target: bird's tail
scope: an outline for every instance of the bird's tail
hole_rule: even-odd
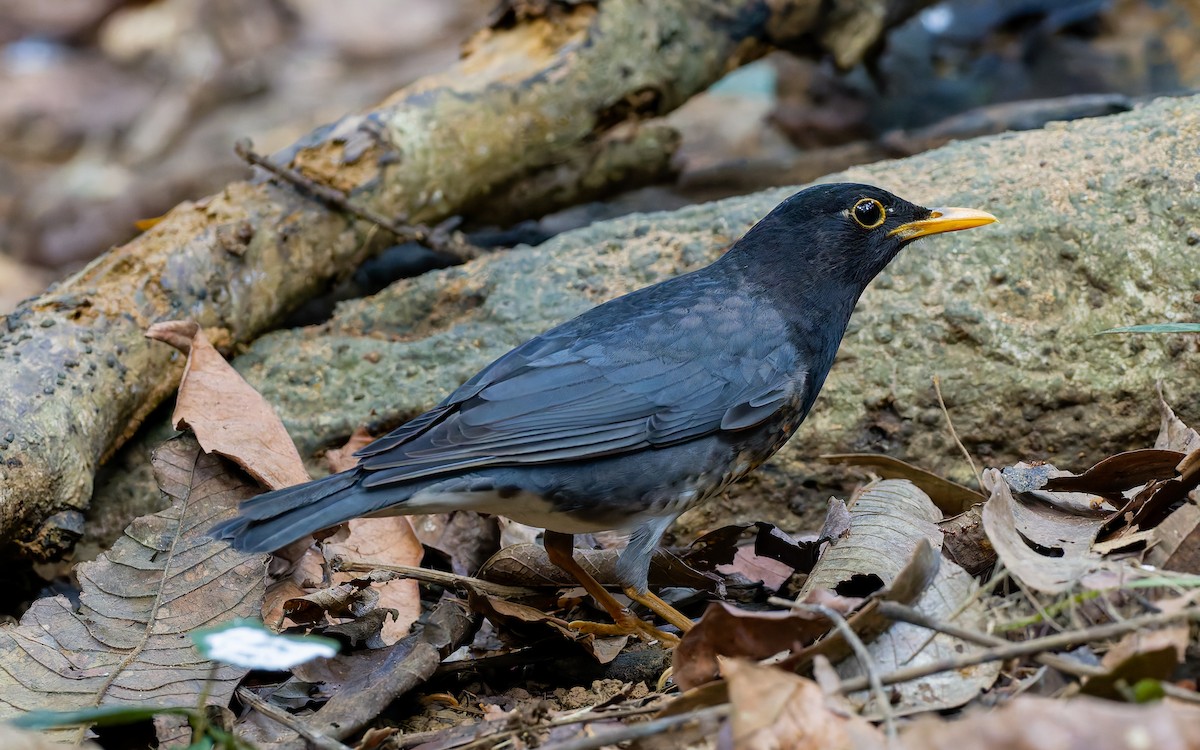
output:
[[[360,472],[357,468],[306,483],[268,492],[245,501],[240,505],[238,516],[214,527],[209,534],[213,537],[228,540],[235,549],[250,552],[273,551],[313,533],[377,510],[385,493],[370,492],[359,485]],[[391,493],[387,500],[394,502],[398,497]]]

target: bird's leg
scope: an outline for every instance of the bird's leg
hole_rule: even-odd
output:
[[[694,626],[693,621],[651,591],[639,592],[635,587],[624,587],[623,592],[632,600],[637,602],[648,609],[666,622],[678,628],[681,632],[686,633]]]
[[[581,632],[602,635],[624,635],[635,634],[650,640],[657,640],[673,647],[679,640],[676,636],[658,630],[649,623],[642,620],[621,604],[592,576],[574,558],[573,535],[546,530],[543,539],[548,558],[552,563],[576,579],[593,599],[605,610],[614,621],[612,625],[579,621],[570,623],[570,627]]]

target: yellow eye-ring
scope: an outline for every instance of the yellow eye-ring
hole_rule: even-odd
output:
[[[851,211],[851,215],[856,223],[865,229],[872,229],[881,225],[886,220],[886,213],[881,203],[873,198],[863,198],[856,203]]]

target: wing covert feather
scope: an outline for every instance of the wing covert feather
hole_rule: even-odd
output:
[[[640,311],[630,305],[631,296],[619,300],[623,319],[603,327],[588,319],[604,305],[513,350],[473,377],[437,407],[361,450],[361,467],[376,473],[363,483],[373,486],[483,466],[572,461],[690,440],[721,431],[744,430],[764,422],[786,405],[806,398],[807,379],[797,353],[773,313],[742,301],[727,305],[687,298],[674,305],[648,304]]]

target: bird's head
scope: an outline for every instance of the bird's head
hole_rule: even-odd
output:
[[[788,276],[802,275],[808,284],[843,283],[863,289],[886,266],[905,245],[921,237],[985,225],[996,221],[995,217],[983,211],[961,208],[927,208],[908,202],[885,190],[865,184],[833,183],[807,188],[786,199],[737,243],[756,257],[750,262],[775,267],[779,270],[794,269]]]

